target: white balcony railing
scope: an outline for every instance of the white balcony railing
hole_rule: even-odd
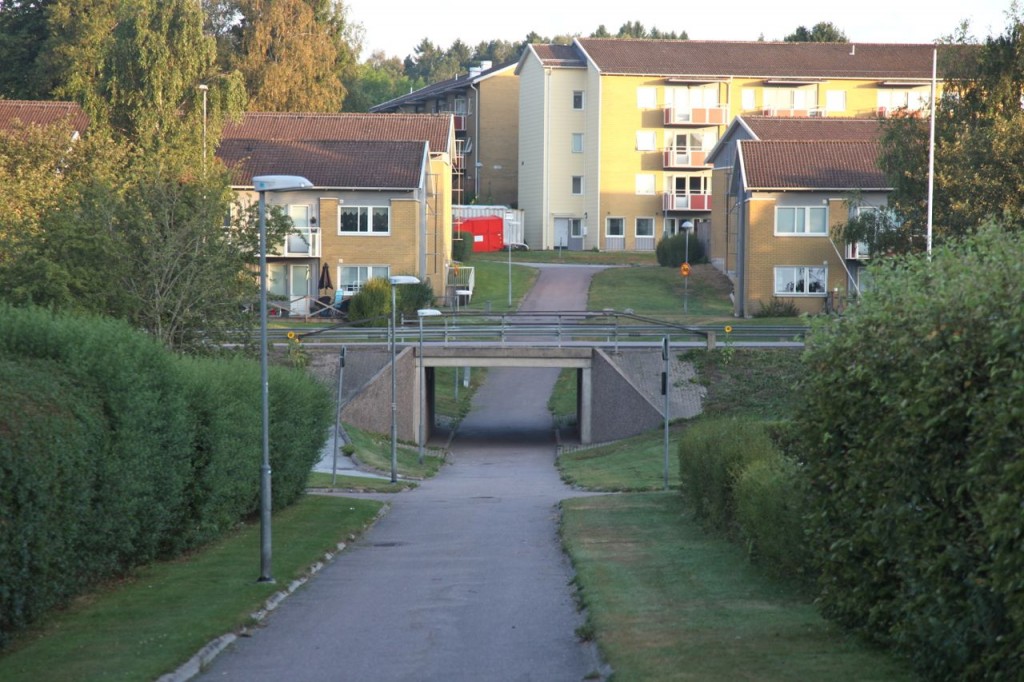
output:
[[[727,123],[728,115],[727,108],[723,106],[701,107],[680,107],[670,106],[664,108],[664,125],[721,125]]]
[[[801,118],[822,117],[826,117],[826,110],[820,107],[812,108],[779,108],[766,108],[762,110],[762,115],[766,116],[784,118]]]
[[[712,199],[711,194],[685,194],[665,193],[663,196],[663,210],[679,210],[710,211],[712,206]]]
[[[286,237],[283,245],[270,255],[289,257],[314,258],[320,257],[321,251],[321,241],[319,228],[314,227],[297,227]]]
[[[664,150],[663,157],[663,168],[671,168],[702,167],[706,166],[706,159],[708,152],[701,149],[697,149],[686,147],[680,147],[678,148],[668,148]]]

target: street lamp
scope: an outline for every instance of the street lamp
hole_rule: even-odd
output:
[[[391,356],[391,483],[397,483],[397,392],[396,365],[396,289],[397,285],[419,284],[420,280],[416,276],[405,275],[389,276],[389,282],[391,286],[390,352]]]
[[[688,254],[689,248],[690,234],[695,225],[692,221],[686,220],[681,225],[685,232],[684,261],[689,268],[689,259]],[[688,285],[689,277],[684,277],[684,314],[688,312]]]
[[[267,175],[253,178],[253,187],[259,194],[258,210],[259,238],[260,289],[260,350],[262,406],[262,458],[260,474],[261,573],[258,582],[274,582],[271,567],[271,488],[269,454],[269,397],[267,335],[267,308],[266,213],[265,192],[294,190],[312,187],[313,183],[304,177],[281,175]]]
[[[419,463],[422,464],[424,460],[424,454],[426,434],[425,423],[426,419],[425,376],[425,368],[423,360],[423,321],[424,317],[433,317],[442,315],[441,311],[434,309],[420,309],[416,311],[419,319],[419,366],[420,392],[419,449]]]

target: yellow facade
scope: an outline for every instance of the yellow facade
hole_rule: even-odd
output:
[[[466,155],[475,168],[467,169],[467,175],[472,177],[476,204],[516,206],[518,170],[518,112],[519,81],[512,69],[504,69],[480,80],[476,87],[480,94],[476,106],[467,118],[468,133],[474,141],[474,152]]]

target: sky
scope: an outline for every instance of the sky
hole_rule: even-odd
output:
[[[1002,34],[1012,0],[975,0],[965,3],[937,0],[846,0],[837,4],[806,0],[732,0],[713,3],[645,2],[640,6],[603,0],[519,0],[500,2],[459,2],[444,0],[346,0],[349,21],[361,24],[364,30],[364,60],[374,51],[381,50],[388,56],[407,57],[424,38],[445,50],[458,38],[471,47],[483,41],[499,39],[519,43],[531,30],[545,37],[567,34],[589,35],[603,24],[612,35],[627,21],[638,21],[649,29],[655,27],[664,32],[685,32],[693,40],[757,40],[762,34],[766,40],[781,40],[801,25],[810,28],[821,21],[832,22],[853,42],[929,43],[941,36],[952,34],[964,19],[970,20],[971,34],[980,39]]]

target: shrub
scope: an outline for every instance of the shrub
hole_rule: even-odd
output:
[[[349,306],[349,317],[354,324],[366,326],[382,326],[388,323],[391,309],[391,286],[388,280],[383,278],[372,278],[351,298]]]
[[[774,298],[767,303],[760,302],[760,309],[752,315],[756,318],[789,317],[797,317],[800,313],[794,302],[790,300]]]
[[[1024,547],[1021,543],[1021,493],[1024,483],[1024,343],[1024,240],[991,226],[959,245],[934,250],[931,258],[908,258],[873,267],[873,286],[843,318],[817,321],[807,355],[809,370],[799,390],[806,400],[798,420],[809,483],[809,538],[821,576],[820,602],[827,615],[907,654],[924,677],[935,680],[1016,679],[1024,664]]]
[[[660,239],[656,247],[656,258],[660,266],[678,268],[685,260],[687,253],[687,240],[689,240],[688,253],[690,263],[701,263],[706,262],[703,243],[697,238],[693,231],[689,231]]]
[[[453,235],[452,248],[452,261],[465,262],[469,260],[473,252],[474,237],[473,233],[465,231],[455,231]]]
[[[736,526],[734,487],[738,478],[748,463],[772,451],[773,447],[765,428],[760,422],[731,418],[699,419],[685,431],[679,445],[681,487],[683,494],[687,496],[696,516],[705,527],[735,536]]]

